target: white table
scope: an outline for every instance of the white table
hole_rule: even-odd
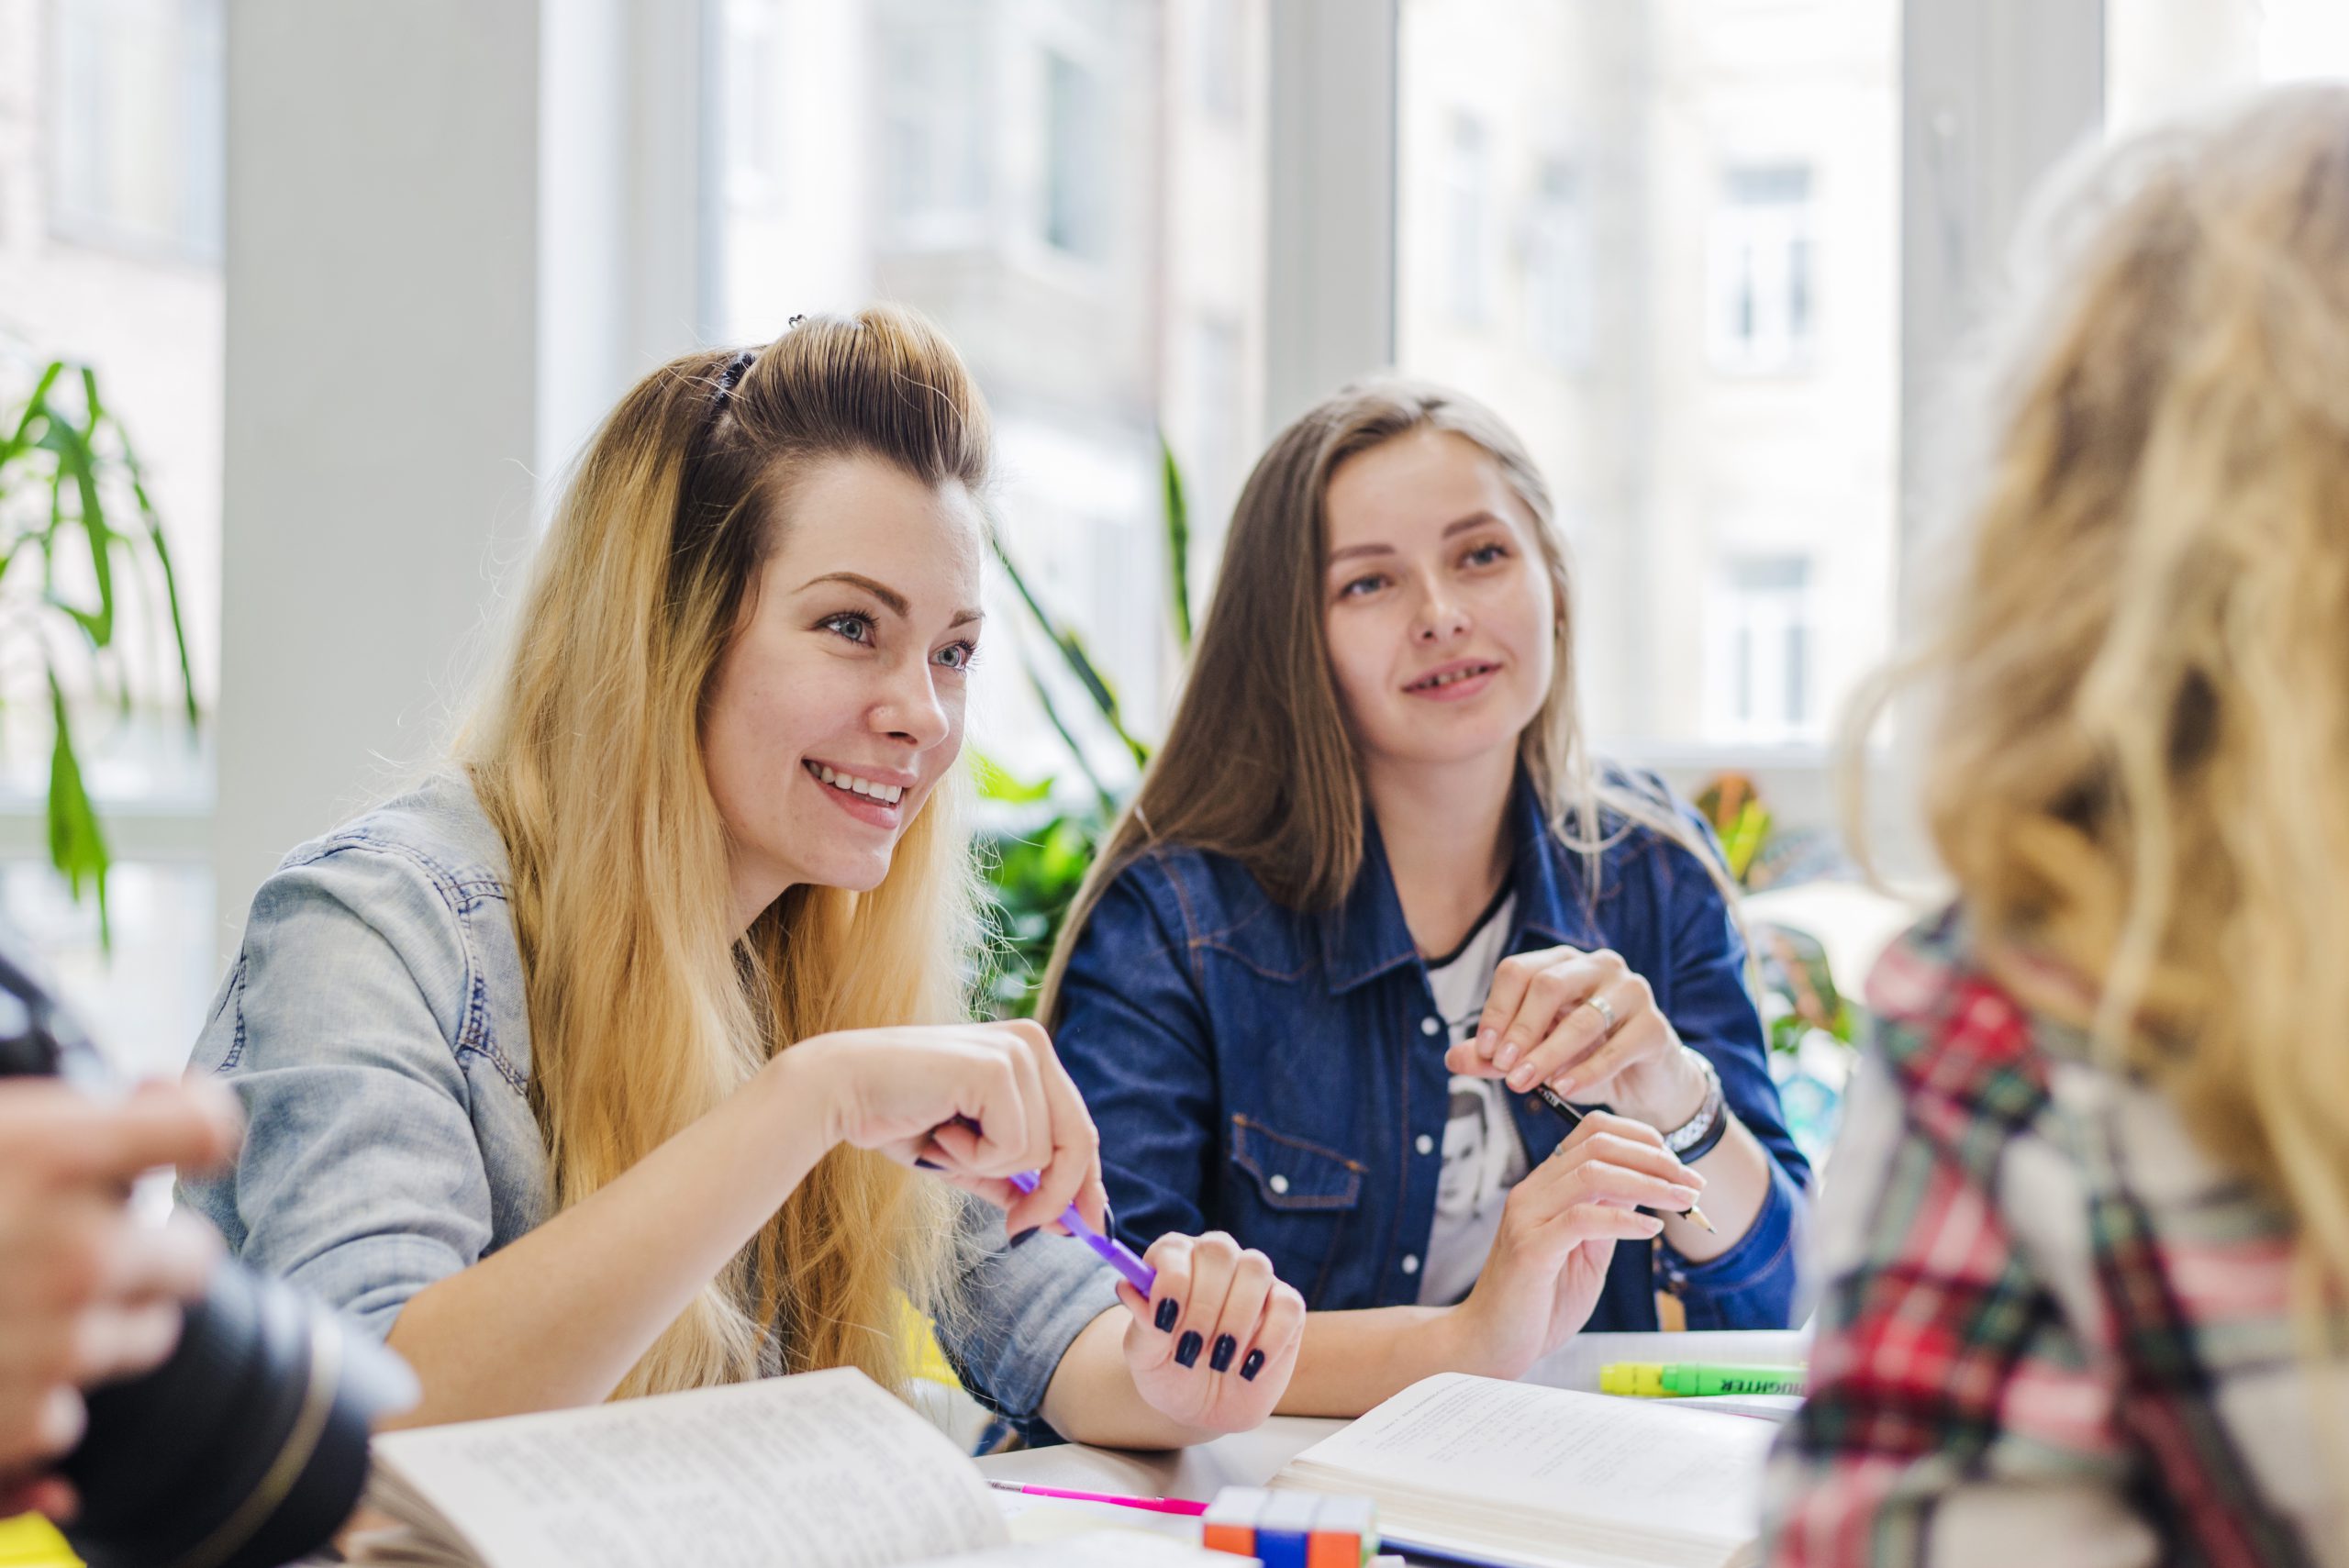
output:
[[[1230,1435],[1189,1449],[1168,1451],[1127,1451],[1070,1444],[981,1458],[978,1465],[990,1478],[1095,1492],[1210,1501],[1223,1485],[1264,1485],[1297,1453],[1348,1424],[1341,1420],[1275,1416],[1255,1430]],[[1523,1380],[1546,1385],[1596,1391],[1601,1364],[1620,1361],[1702,1361],[1767,1365],[1795,1364],[1806,1359],[1809,1335],[1799,1331],[1703,1331],[1686,1333],[1590,1333],[1579,1335],[1554,1355],[1529,1370]]]

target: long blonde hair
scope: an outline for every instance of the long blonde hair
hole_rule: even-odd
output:
[[[720,656],[755,596],[757,572],[788,528],[794,481],[814,462],[842,456],[877,457],[926,484],[982,488],[990,442],[985,404],[951,345],[918,315],[882,306],[848,318],[808,318],[758,351],[690,353],[647,375],[612,411],[583,456],[540,548],[508,660],[457,741],[457,754],[511,854],[511,904],[529,984],[532,1103],[549,1151],[555,1206],[577,1205],[722,1100],[780,1050],[820,1031],[963,1018],[963,972],[978,931],[961,782],[942,784],[904,834],[885,879],[870,893],[796,886],[739,938],[729,928],[726,848],[699,746],[702,711]],[[904,1384],[900,1291],[922,1312],[951,1310],[952,1196],[875,1154],[842,1147],[822,1160],[752,1242],[640,1359],[618,1392],[636,1395],[823,1366],[856,1365],[891,1387]]]
[[[2054,958],[2087,985],[2075,1008],[2109,1061],[2165,1091],[2199,1146],[2276,1196],[2296,1218],[2301,1242],[2294,1315],[2312,1355],[2341,1351],[2321,1303],[2349,1280],[2349,90],[2278,91],[2220,119],[2158,131],[2109,152],[2044,203],[2056,277],[2000,357],[1989,447],[1933,632],[1883,691],[1922,678],[1932,689],[1923,765],[1926,823],[1990,956]]]
[[[1302,415],[1275,438],[1249,477],[1234,510],[1213,595],[1167,736],[1083,884],[1055,949],[1040,999],[1039,1018],[1053,1018],[1068,959],[1103,891],[1135,857],[1159,842],[1223,853],[1246,865],[1275,900],[1296,910],[1325,910],[1340,906],[1353,886],[1365,855],[1367,810],[1362,771],[1338,692],[1325,636],[1326,504],[1330,476],[1347,460],[1422,428],[1455,433],[1480,449],[1529,513],[1555,606],[1553,678],[1542,706],[1520,740],[1520,754],[1555,836],[1586,857],[1585,895],[1598,895],[1598,857],[1627,827],[1639,824],[1693,852],[1734,910],[1736,892],[1709,847],[1665,798],[1599,773],[1583,741],[1575,688],[1572,573],[1544,481],[1523,444],[1495,413],[1458,393],[1421,381],[1386,377],[1346,387]]]

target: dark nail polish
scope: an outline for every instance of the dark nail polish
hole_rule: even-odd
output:
[[[1030,1229],[1009,1238],[1007,1247],[1015,1249],[1032,1240],[1040,1231],[1036,1229]]]
[[[1113,1208],[1105,1198],[1104,1203],[1102,1234],[1114,1237],[1117,1233],[1117,1227]]]
[[[1172,1297],[1162,1300],[1155,1313],[1155,1327],[1162,1332],[1171,1331],[1178,1319],[1180,1311],[1179,1304]]]
[[[1178,1343],[1174,1358],[1178,1364],[1187,1369],[1196,1364],[1204,1341],[1202,1336],[1197,1330],[1186,1330]]]
[[[1226,1334],[1219,1337],[1211,1351],[1209,1362],[1212,1371],[1221,1374],[1229,1370],[1237,1351],[1237,1342],[1233,1336]]]
[[[1241,1363],[1241,1373],[1243,1380],[1252,1381],[1263,1368],[1265,1358],[1263,1350],[1255,1350],[1251,1351]]]

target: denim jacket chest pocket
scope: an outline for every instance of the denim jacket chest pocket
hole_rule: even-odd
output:
[[[1331,1266],[1360,1207],[1366,1167],[1361,1161],[1313,1141],[1275,1129],[1247,1114],[1233,1113],[1228,1123],[1231,1229],[1244,1242],[1268,1253],[1281,1277],[1303,1289],[1309,1307],[1320,1297]]]

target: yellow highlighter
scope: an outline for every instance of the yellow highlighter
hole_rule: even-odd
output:
[[[1670,1397],[1733,1395],[1802,1395],[1807,1368],[1802,1365],[1744,1365],[1701,1362],[1677,1363],[1617,1362],[1604,1364],[1600,1371],[1600,1391],[1606,1394],[1641,1397]]]

